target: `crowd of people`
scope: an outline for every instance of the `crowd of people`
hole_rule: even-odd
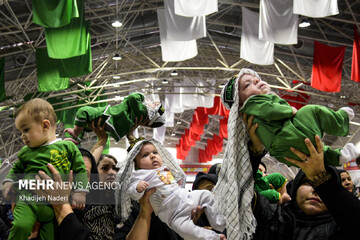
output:
[[[359,193],[349,173],[332,166],[357,157],[356,161],[360,165],[359,151],[351,144],[342,149],[332,150],[321,142],[322,128],[321,120],[311,127],[320,126],[314,132],[309,127],[307,135],[280,146],[289,154],[280,154],[269,139],[278,139],[269,128],[257,113],[255,104],[267,104],[260,98],[271,98],[275,105],[286,105],[271,95],[268,85],[262,81],[257,73],[245,68],[238,75],[230,80],[222,92],[222,102],[230,111],[228,127],[229,137],[222,163],[213,165],[207,173],[201,172],[197,174],[191,192],[185,190],[186,176],[176,161],[159,141],[135,138],[132,133],[139,125],[157,127],[163,124],[163,111],[160,104],[142,103],[145,99],[136,95],[136,104],[126,104],[131,98],[118,108],[124,112],[118,116],[126,116],[126,125],[119,129],[112,128],[117,120],[109,124],[107,120],[114,117],[104,110],[84,109],[94,113],[90,119],[82,109],[76,127],[65,131],[73,137],[67,141],[55,139],[56,117],[52,106],[44,100],[38,99],[32,100],[20,107],[15,116],[15,124],[22,134],[22,138],[26,146],[19,152],[19,159],[4,181],[0,214],[0,239],[124,239],[131,240],[154,239],[285,239],[353,239],[355,229],[360,223],[360,210]],[[301,168],[294,179],[287,179],[278,173],[267,174],[266,167],[261,161],[267,150],[281,161]],[[126,135],[131,144],[125,161],[118,162],[116,156],[103,153],[108,137],[113,135],[117,140]],[[336,112],[319,107],[312,107],[313,117],[323,111],[345,124],[338,130],[331,128],[336,133],[347,134],[349,121],[353,116],[352,109],[345,108]],[[74,145],[80,142],[79,135],[85,128],[94,132],[99,139],[90,151]],[[16,185],[20,175],[38,180],[36,189],[31,192],[18,190]],[[284,116],[288,132],[291,127],[291,118],[302,112],[286,106]],[[47,201],[40,203],[18,199],[20,194],[46,197]],[[53,188],[40,188],[40,180],[53,182]],[[109,187],[105,189],[94,188],[95,184]],[[296,125],[304,121],[299,115]],[[283,118],[273,116],[274,120],[278,121]],[[278,132],[282,131],[278,123],[272,123],[279,127]],[[67,185],[83,187],[58,187]],[[252,99],[252,96],[258,96],[260,100]],[[49,196],[61,196],[60,200]]]

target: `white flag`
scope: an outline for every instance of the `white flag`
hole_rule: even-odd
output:
[[[165,17],[167,26],[167,39],[177,41],[187,41],[196,39],[206,37],[206,25],[205,16],[195,17],[185,17],[176,15],[174,9],[174,0],[164,0],[165,13]]]
[[[218,0],[174,0],[174,10],[176,15],[187,17],[200,16],[205,16],[218,11]]]
[[[298,22],[298,15],[293,13],[293,0],[260,0],[260,11],[259,34],[259,39],[269,41],[278,44],[297,44]]]
[[[244,7],[242,7],[242,27],[241,44],[240,57],[252,63],[260,65],[269,65],[273,64],[274,47],[274,43],[268,41],[258,40],[259,18],[259,14],[255,12],[251,11]]]
[[[337,0],[293,0],[293,13],[305,16],[316,18],[320,18],[333,15],[339,14],[338,5],[338,4]]]
[[[156,128],[153,129],[153,138],[157,140],[162,144],[163,144],[165,139],[166,127],[164,126]]]
[[[196,40],[184,41],[175,41],[167,39],[167,23],[165,17],[165,9],[158,9],[157,12],[160,34],[160,39],[162,55],[162,61],[183,61],[194,57],[198,54]]]

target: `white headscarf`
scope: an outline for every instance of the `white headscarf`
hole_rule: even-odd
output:
[[[175,180],[178,181],[182,178],[182,187],[184,187],[186,182],[186,176],[184,172],[180,167],[176,160],[172,156],[158,140],[152,139],[150,140],[145,140],[137,142],[130,151],[127,156],[125,161],[120,162],[116,165],[119,167],[119,171],[116,177],[116,181],[121,185],[120,189],[115,189],[116,210],[120,217],[121,222],[124,222],[129,216],[131,212],[131,200],[127,193],[127,190],[130,184],[130,180],[132,173],[134,169],[134,160],[140,151],[144,143],[149,142],[153,144],[159,153],[164,165],[168,168],[174,177]]]
[[[252,74],[259,77],[257,73],[250,69],[242,69],[238,76],[233,77],[222,91],[221,96],[222,102],[227,109],[231,109],[228,122],[228,139],[218,181],[213,191],[215,196],[216,203],[216,207],[220,213],[224,215],[226,220],[227,236],[229,240],[247,239],[251,239],[256,227],[256,220],[252,211],[251,202],[254,195],[254,186],[253,173],[248,150],[248,136],[239,109],[238,81],[243,74]]]

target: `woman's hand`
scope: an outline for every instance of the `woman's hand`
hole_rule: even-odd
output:
[[[88,124],[88,126],[97,136],[99,140],[102,139],[106,139],[107,141],[108,136],[107,132],[105,130],[105,122],[101,127],[101,118],[99,118],[97,122],[96,127],[95,126],[95,120],[94,120]]]
[[[136,139],[136,138],[133,134],[133,132],[139,127],[137,126],[143,125],[141,126],[146,126],[149,121],[150,120],[143,120],[143,118],[142,114],[139,120],[136,116],[134,124],[130,129],[126,136],[129,141],[132,141]]]
[[[245,123],[247,132],[250,138],[252,144],[249,146],[251,151],[255,153],[256,154],[262,153],[265,149],[265,148],[259,137],[258,137],[256,133],[256,129],[258,128],[258,123],[254,124],[252,122],[254,118],[254,116],[248,116],[247,114],[243,113],[242,116],[244,123]]]
[[[153,209],[150,203],[149,198],[156,190],[156,188],[151,188],[149,191],[145,192],[143,196],[139,199],[140,207],[140,213],[142,213],[148,216],[151,216]]]
[[[48,198],[46,199],[51,203],[54,210],[55,216],[59,226],[63,220],[68,214],[73,213],[72,209],[69,202],[69,197],[71,190],[73,179],[73,171],[71,170],[69,175],[68,182],[63,182],[59,173],[54,166],[49,163],[48,162],[47,166],[52,174],[54,179],[53,181],[45,172],[41,171],[35,176],[36,180],[40,181],[42,179],[49,182],[53,182],[53,188],[49,188],[42,190],[38,184],[37,189],[33,191],[38,195]],[[52,198],[49,197],[52,196]]]
[[[316,149],[314,146],[308,138],[305,139],[305,143],[309,151],[310,155],[309,157],[305,154],[293,148],[290,148],[293,153],[297,155],[300,159],[303,159],[303,161],[294,160],[294,159],[287,157],[285,157],[286,160],[296,165],[301,168],[309,180],[313,180],[318,174],[322,172],[326,172],[324,162],[323,144],[322,143],[320,138],[317,134],[315,137]]]

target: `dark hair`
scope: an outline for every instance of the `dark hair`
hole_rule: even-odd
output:
[[[259,165],[262,165],[264,167],[265,171],[265,174],[267,172],[267,168],[265,164],[261,161]]]
[[[117,160],[114,156],[107,154],[101,154],[101,155],[98,162],[97,161],[97,165],[98,167],[100,163],[105,157],[106,159],[106,157],[114,160],[115,164],[119,163],[118,162]]]
[[[92,162],[96,162],[95,161],[95,158],[94,160],[94,161],[93,161],[91,160],[95,157],[91,154],[91,152],[83,148],[79,148],[79,150],[81,154],[83,157],[88,157]]]
[[[356,163],[359,167],[360,164],[360,156],[356,158]]]

